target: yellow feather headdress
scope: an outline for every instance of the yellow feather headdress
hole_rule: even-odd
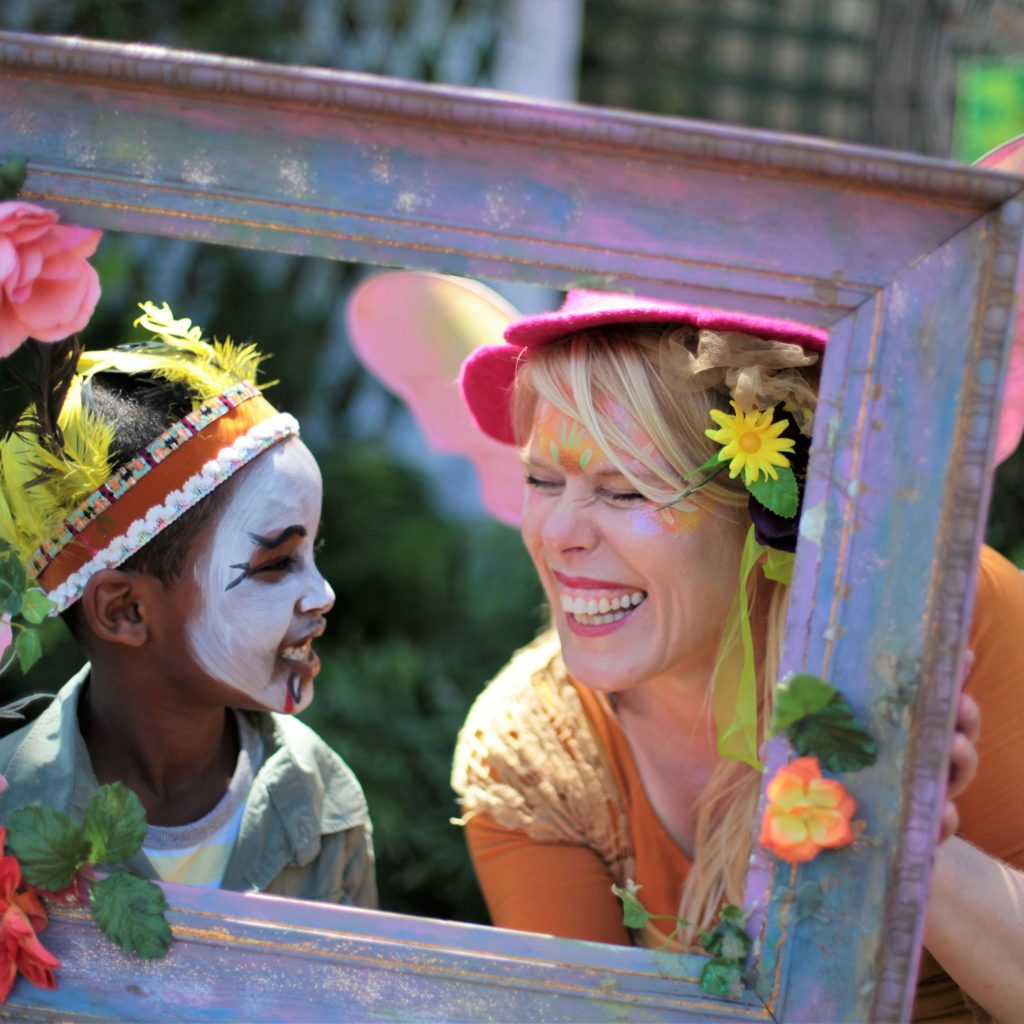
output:
[[[298,432],[294,419],[278,414],[262,397],[253,382],[262,358],[253,345],[238,345],[230,339],[207,341],[189,319],[176,319],[168,306],[144,302],[135,324],[149,332],[149,339],[108,350],[74,351],[53,376],[64,375],[63,383],[43,382],[40,395],[58,395],[59,410],[43,408],[47,400],[38,398],[0,441],[0,543],[11,547],[28,570],[45,588],[100,565],[117,565],[267,445]],[[113,476],[111,453],[115,430],[90,407],[91,380],[99,374],[136,375],[185,386],[193,399],[193,410]],[[191,470],[208,466],[211,455],[225,454],[225,468],[197,484]],[[113,506],[129,494],[130,522],[119,523]],[[58,596],[57,605],[65,607],[80,594],[80,580]],[[131,533],[131,540],[107,545],[112,524]],[[58,557],[71,564],[48,581],[44,574]],[[105,521],[95,537],[89,534],[90,525],[100,514]],[[159,506],[159,516],[147,517],[144,499]],[[236,450],[239,441],[249,435],[244,461]],[[201,441],[190,458],[182,454],[195,437]],[[145,486],[130,490],[146,476]],[[169,482],[161,489],[161,476]]]

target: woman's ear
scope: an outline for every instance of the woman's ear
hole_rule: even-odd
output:
[[[145,585],[146,577],[116,569],[105,569],[94,573],[87,583],[81,602],[84,618],[94,636],[102,641],[140,648],[149,637],[147,589]]]

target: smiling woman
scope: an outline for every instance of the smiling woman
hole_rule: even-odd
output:
[[[495,439],[518,444],[526,467],[522,535],[548,598],[555,632],[519,654],[478,699],[459,738],[453,772],[474,865],[496,925],[575,938],[675,949],[710,935],[724,904],[741,904],[756,824],[762,752],[772,719],[792,565],[806,482],[808,441],[817,403],[817,358],[826,341],[824,332],[788,322],[614,294],[570,292],[561,310],[511,322],[502,343],[483,346],[462,366],[462,395],[481,429]],[[1024,799],[1007,806],[998,776],[1024,773],[1024,713],[1007,718],[1007,700],[1024,676],[1016,629],[1024,613],[1024,578],[1007,562],[987,549],[982,556],[969,692],[1000,721],[1001,739],[987,749],[984,779],[962,797],[963,832],[952,838],[958,810],[948,801],[938,864],[945,875],[969,842],[987,851],[983,873],[960,881],[983,897],[1006,882],[1024,886],[1019,838]],[[822,778],[817,756],[806,756],[781,769],[767,788],[768,804],[760,835],[763,848],[793,863],[854,843],[856,801],[837,780]],[[937,892],[926,942],[941,951],[942,967],[927,958],[916,1015],[968,1020],[971,998],[999,1007],[1013,992],[1005,985],[993,992],[982,973],[986,958],[950,942],[952,895]],[[959,796],[974,774],[976,729],[966,725],[953,750],[952,796]],[[625,920],[614,893],[643,902],[647,912]],[[1019,934],[1024,918],[1012,905],[1001,913],[1000,926]],[[814,755],[836,757],[830,738],[811,749]],[[964,696],[962,714],[972,721],[977,706]]]

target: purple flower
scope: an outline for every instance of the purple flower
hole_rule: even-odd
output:
[[[787,454],[797,483],[798,495],[798,505],[796,515],[791,518],[782,517],[768,509],[750,495],[748,502],[748,510],[755,529],[755,538],[759,544],[789,552],[795,551],[803,500],[811,440],[800,432],[791,417],[784,413],[779,418],[787,421],[787,427],[781,436],[790,437],[795,441],[795,448]]]

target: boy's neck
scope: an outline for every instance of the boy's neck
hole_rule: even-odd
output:
[[[199,819],[215,807],[228,788],[238,760],[239,740],[233,714],[224,706],[199,707],[161,698],[167,690],[135,674],[130,683],[131,697],[103,666],[94,664],[79,706],[79,725],[99,784],[120,781],[134,791],[142,802],[149,824],[164,826],[184,825]]]

